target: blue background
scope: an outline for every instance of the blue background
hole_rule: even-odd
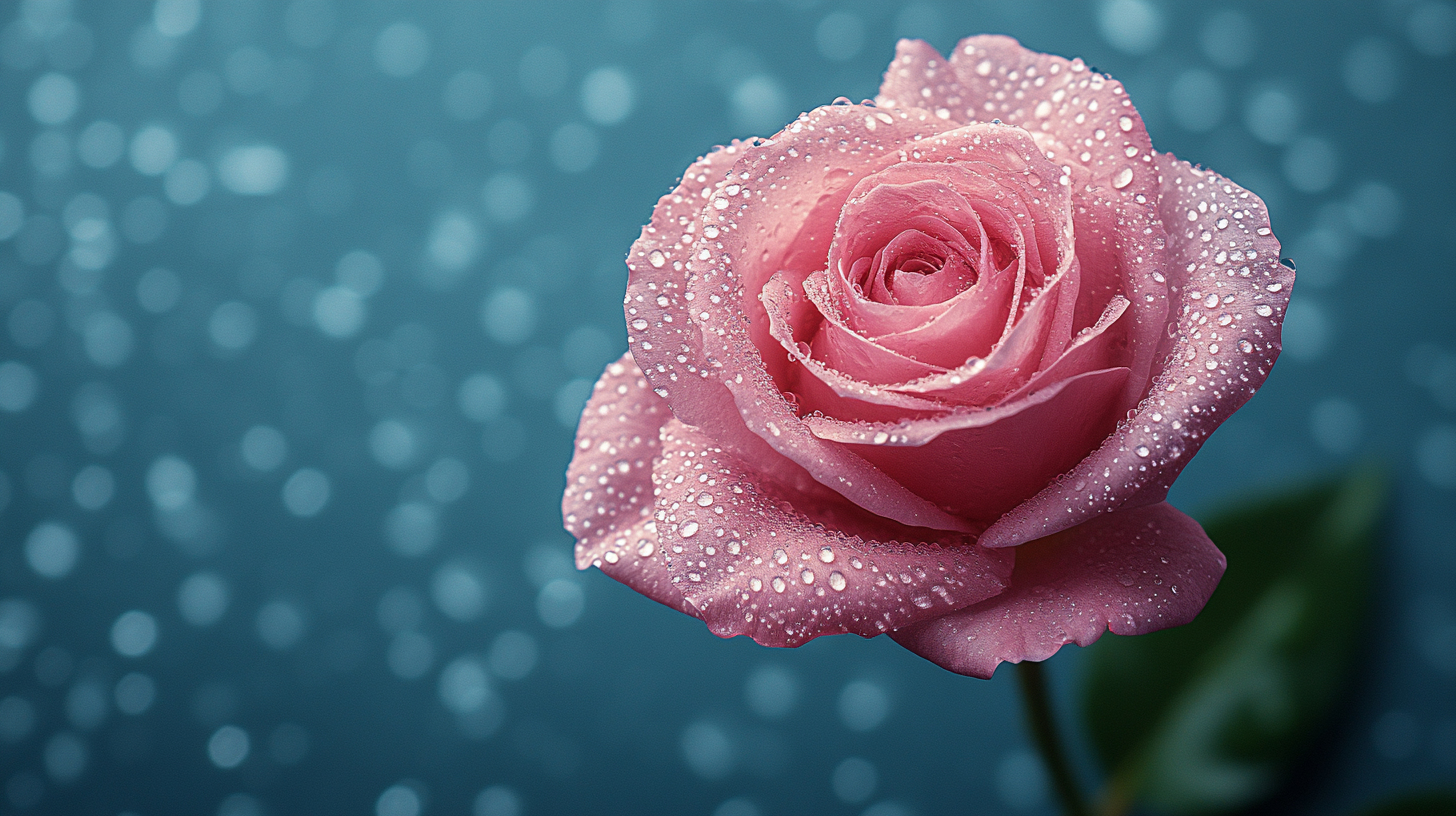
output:
[[[0,7],[0,468],[0,811],[72,814],[533,814],[1048,813],[1052,806],[1006,670],[987,683],[951,675],[882,639],[828,638],[786,653],[711,637],[700,623],[651,603],[595,572],[574,573],[558,506],[577,413],[593,378],[622,350],[623,257],[656,200],[695,156],[735,136],[766,135],[812,105],[873,96],[898,36],[922,36],[943,51],[973,32],[1008,32],[1035,49],[1076,56],[1126,82],[1159,148],[1217,169],[1263,195],[1300,276],[1286,326],[1286,353],[1260,395],[1215,435],[1175,488],[1174,502],[1195,513],[1375,456],[1392,464],[1397,484],[1361,682],[1284,812],[1337,813],[1391,792],[1456,776],[1456,544],[1451,509],[1456,482],[1456,210],[1452,201],[1456,8],[1449,0],[1230,3],[1102,2],[385,2],[29,3]],[[1080,650],[1071,648],[1050,664],[1069,723]]]

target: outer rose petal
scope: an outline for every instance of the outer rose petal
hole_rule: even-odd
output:
[[[672,417],[665,403],[653,393],[629,353],[606,368],[583,412],[576,436],[576,453],[568,469],[562,510],[566,529],[577,538],[576,562],[579,569],[597,566],[614,579],[659,602],[689,614],[697,612],[673,586],[656,546],[657,538],[652,512],[654,504],[651,474],[654,460],[660,454],[659,428]]]
[[[1000,662],[1045,661],[1067,642],[1087,646],[1109,630],[1118,635],[1142,634],[1190,622],[1207,602],[1226,568],[1225,559],[1196,522],[1165,502],[1108,514],[1061,533],[1019,547],[1011,588],[1001,595],[958,612],[893,632],[892,637],[904,647],[954,672],[989,679]]]
[[[746,427],[732,398],[713,366],[704,362],[702,335],[687,313],[688,260],[690,246],[701,228],[701,212],[712,191],[722,186],[729,169],[741,157],[744,144],[736,143],[705,155],[688,168],[677,188],[660,199],[627,258],[630,275],[624,304],[630,352],[657,394],[672,394],[671,412],[687,423],[714,428],[720,443],[759,464],[760,469],[776,480],[790,498],[819,502],[837,500],[832,491],[816,482],[802,467],[775,452],[771,446]]]
[[[1120,82],[1089,70],[1080,59],[1071,60],[1026,49],[1013,38],[997,35],[980,35],[960,41],[947,60],[925,41],[901,40],[877,97],[878,106],[925,108],[944,118],[963,123],[996,119],[1029,130],[1054,162],[1086,169],[1095,184],[1111,180],[1113,188],[1132,194],[1156,189],[1152,171],[1142,159],[1129,160],[1128,149],[1135,158],[1151,152],[1150,137]]]
[[[662,451],[652,474],[657,493],[659,548],[675,586],[695,607],[714,633],[724,637],[746,634],[766,646],[796,646],[821,635],[847,633],[870,637],[943,615],[1001,593],[1012,571],[1012,551],[981,548],[966,536],[926,530],[904,530],[918,538],[905,542],[883,538],[886,524],[849,514],[836,521],[844,533],[817,524],[774,496],[773,485],[764,486],[753,468],[716,445],[709,435],[674,420],[661,429]]]
[[[1056,482],[997,521],[980,538],[983,546],[1012,546],[1063,530],[1116,509],[1163,501],[1175,478],[1212,432],[1263,384],[1280,350],[1280,330],[1294,277],[1293,271],[1278,262],[1279,244],[1272,232],[1262,200],[1213,172],[1197,170],[1167,154],[1156,162],[1161,176],[1160,213],[1169,233],[1167,284],[1175,310],[1166,345],[1167,361],[1133,416],[1094,452]]]

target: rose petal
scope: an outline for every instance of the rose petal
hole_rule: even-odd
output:
[[[795,300],[813,306],[814,325],[805,325],[806,321],[798,321],[790,327],[796,330],[801,328],[811,336],[808,341],[814,358],[850,377],[877,384],[895,383],[931,375],[944,371],[941,367],[906,356],[882,346],[846,326],[828,292],[827,275],[821,271],[805,278],[800,291],[790,293]],[[780,287],[787,289],[788,283],[776,275],[765,288],[764,298],[771,291],[778,292]]]
[[[702,210],[712,191],[723,186],[726,175],[746,147],[740,142],[707,154],[689,167],[677,188],[660,199],[628,256],[629,278],[624,307],[630,352],[658,395],[669,399],[670,410],[685,422],[714,428],[721,443],[758,465],[795,497],[825,500],[831,492],[795,462],[779,454],[745,425],[731,396],[713,365],[704,360],[702,334],[688,315],[686,294],[691,241],[703,238]]]
[[[956,367],[972,357],[987,355],[995,341],[1007,336],[1028,296],[1071,267],[1073,238],[1070,190],[1055,182],[1061,172],[1044,158],[1025,130],[997,125],[972,125],[920,140],[908,160],[861,180],[837,228],[842,233],[831,252],[831,269],[840,255],[853,255],[860,235],[878,238],[871,226],[876,220],[892,224],[896,200],[908,197],[925,201],[925,206],[949,213],[961,207],[972,210],[956,223],[985,250],[991,244],[1014,254],[1014,279],[1009,282],[999,256],[994,264],[983,261],[979,283],[935,309],[897,308],[859,302],[844,307],[848,324],[888,349],[945,367]],[[1010,305],[1003,309],[1006,285],[1012,285]]]
[[[1075,196],[1074,218],[1080,291],[1072,324],[1083,328],[1106,313],[1108,306],[1121,297],[1127,300],[1127,313],[1118,321],[1128,339],[1125,357],[1119,361],[1131,371],[1122,410],[1131,410],[1144,396],[1154,370],[1165,358],[1170,305],[1167,280],[1167,233],[1153,204],[1157,196],[1109,199],[1100,188],[1082,188]]]
[[[925,394],[954,403],[984,407],[992,406],[1027,382],[1041,367],[1044,359],[1057,357],[1069,342],[1069,328],[1075,297],[1076,276],[1070,275],[1057,278],[1034,300],[1019,321],[986,358],[971,360],[953,370],[892,387],[897,391],[909,394]]]
[[[695,610],[674,587],[657,550],[657,535],[652,515],[654,502],[651,472],[660,450],[659,428],[672,417],[665,403],[654,394],[629,353],[606,368],[583,412],[576,436],[575,454],[567,472],[567,485],[562,502],[565,528],[577,538],[576,563],[579,570],[597,566],[614,579],[663,604],[695,615]]]
[[[891,114],[860,106],[831,106],[810,111],[768,143],[749,148],[734,167],[732,181],[713,195],[704,211],[704,237],[697,242],[689,268],[690,316],[702,331],[705,358],[732,394],[745,424],[775,450],[860,507],[910,526],[965,531],[965,523],[904,488],[858,457],[809,433],[772,379],[761,355],[776,345],[757,295],[775,272],[791,270],[807,278],[804,265],[817,252],[821,269],[831,229],[818,233],[818,212],[830,207],[836,215],[849,191],[851,179],[896,158],[898,146],[937,126],[921,112]],[[820,144],[829,137],[846,142],[842,150]],[[717,239],[705,236],[708,227],[721,232]],[[678,399],[668,396],[677,412]]]
[[[962,39],[948,61],[922,40],[900,40],[876,101],[880,107],[924,108],[952,120],[965,123],[995,119],[1030,130],[1054,163],[1072,165],[1085,170],[1095,183],[1108,185],[1129,196],[1156,190],[1155,173],[1151,166],[1151,143],[1144,126],[1120,82],[1088,69],[1080,59],[1071,60],[1026,49],[1009,36],[985,35]]]
[[[848,421],[893,420],[907,416],[919,417],[945,413],[945,408],[935,401],[888,390],[881,386],[855,379],[812,356],[808,344],[795,340],[794,329],[809,324],[816,325],[821,321],[806,297],[793,289],[777,274],[766,285],[761,295],[770,324],[770,331],[790,360],[781,373],[776,371],[776,379],[784,392],[795,394],[800,401],[800,410],[811,409]],[[895,365],[899,363],[890,352],[878,350]],[[811,321],[805,312],[812,312],[817,316]],[[912,371],[916,374],[926,369],[919,367]]]
[[[1010,589],[997,597],[946,616],[896,631],[891,635],[899,644],[951,671],[989,679],[1000,662],[1045,661],[1067,642],[1087,646],[1109,630],[1118,635],[1142,634],[1187,623],[1203,608],[1225,570],[1226,560],[1196,522],[1165,502],[1104,515],[1059,534],[1020,546]]]
[[[704,432],[671,420],[662,430],[662,454],[654,469],[660,547],[676,587],[699,611],[714,633],[724,637],[745,634],[766,646],[796,646],[818,636],[848,632],[868,637],[952,612],[1003,591],[1013,560],[975,545],[970,538],[950,533],[902,530],[911,536],[902,541],[874,538],[872,533],[885,525],[870,518],[867,530],[851,518],[845,528],[862,531],[864,536],[825,528],[776,498],[772,486],[765,486],[751,467],[722,449]]]
[[[980,539],[987,546],[1011,546],[1063,530],[1118,508],[1161,502],[1176,477],[1209,435],[1261,386],[1280,351],[1280,330],[1294,277],[1293,271],[1279,263],[1279,243],[1272,233],[1262,200],[1213,172],[1197,170],[1167,154],[1157,161],[1162,186],[1159,210],[1169,234],[1167,273],[1169,297],[1176,310],[1165,351],[1169,360],[1132,416],[1092,454],[1055,483],[997,521]]]
[[[1080,460],[1112,430],[1119,418],[1117,401],[1128,372],[1122,367],[1079,373],[1017,401],[982,410],[960,410],[941,417],[894,423],[846,423],[827,418],[809,417],[804,420],[817,436],[846,445],[908,488],[965,519],[974,520],[982,529]]]

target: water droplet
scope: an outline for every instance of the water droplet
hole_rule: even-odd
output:
[[[801,571],[801,579],[805,585],[809,585],[813,583],[815,579],[815,573],[811,570],[806,568]]]
[[[1217,306],[1219,300],[1217,295],[1211,293],[1205,297],[1203,302],[1206,307],[1212,308]]]
[[[828,580],[830,587],[836,591],[843,591],[847,585],[847,581],[844,575],[837,570],[830,573]]]
[[[827,546],[821,548],[819,555],[819,560],[824,563],[831,563],[835,560],[835,556],[831,548]]]
[[[752,591],[757,592],[762,590],[762,580],[757,577],[752,577],[749,582],[749,585]]]
[[[1268,317],[1272,315],[1273,310],[1268,304],[1261,304],[1255,307],[1255,312],[1262,317]]]
[[[641,539],[639,543],[637,550],[638,555],[644,558],[651,557],[655,550],[655,545],[651,540],[645,539]]]
[[[1112,178],[1112,184],[1115,189],[1122,189],[1128,186],[1133,180],[1133,172],[1131,168],[1124,167]]]
[[[1283,287],[1282,283],[1275,282],[1267,285],[1266,288],[1267,291],[1273,293],[1281,291]]]
[[[1253,349],[1253,344],[1246,339],[1241,339],[1238,344],[1240,351],[1244,353],[1250,353]]]
[[[787,583],[781,576],[774,576],[771,581],[771,585],[775,592],[782,593],[787,589]]]
[[[681,537],[686,539],[695,535],[700,530],[700,525],[694,520],[689,519],[681,523],[678,528],[678,532]]]
[[[650,264],[655,268],[659,268],[663,267],[666,261],[665,255],[660,250],[654,250],[649,253],[648,258]]]
[[[890,438],[888,433],[881,431],[883,432],[878,432],[874,435],[873,440],[874,444],[885,444]]]
[[[776,549],[773,554],[773,559],[777,564],[782,565],[786,564],[788,561],[787,553],[782,549]]]
[[[632,321],[631,325],[634,330],[641,331],[648,329],[649,324],[647,320],[641,318],[637,318]]]
[[[714,500],[712,495],[706,492],[702,492],[697,496],[696,503],[701,507],[708,507],[712,505]]]
[[[1146,458],[1150,456],[1151,452],[1147,446],[1144,445],[1140,445],[1136,447],[1134,452],[1141,458]]]
[[[1133,125],[1131,118],[1127,116],[1121,116],[1118,121],[1119,127],[1122,131],[1127,132],[1131,130]]]

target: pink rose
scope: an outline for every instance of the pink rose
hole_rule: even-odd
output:
[[[1190,621],[1223,575],[1225,560],[1197,523],[1164,501],[1170,484],[1211,432],[1259,388],[1279,352],[1280,326],[1292,282],[1260,199],[1218,175],[1157,152],[1121,84],[1072,61],[1027,50],[1006,36],[962,40],[948,61],[922,41],[901,41],[874,104],[840,102],[805,113],[770,139],[734,143],[694,162],[676,189],[661,199],[628,257],[629,354],[607,368],[583,414],[563,505],[579,568],[593,566],[655,600],[700,618],[719,636],[748,635],[763,645],[794,646],[826,633],[889,634],[905,647],[953,671],[988,678],[1000,661],[1043,660],[1067,642],[1089,645],[1105,631],[1136,635]]]

